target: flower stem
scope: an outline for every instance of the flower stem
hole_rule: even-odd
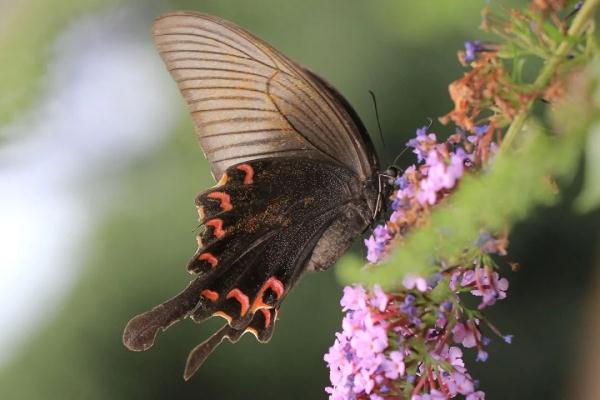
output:
[[[588,23],[592,18],[600,0],[586,0],[581,8],[576,15],[567,33],[567,37],[561,42],[552,58],[547,61],[533,85],[536,89],[542,89],[547,85],[559,66],[564,60],[573,46],[573,41],[569,39],[580,35],[586,27]],[[510,148],[512,143],[517,135],[521,130],[526,120],[529,115],[535,100],[529,102],[524,108],[515,118],[509,127],[505,135],[502,143],[501,152],[505,152]]]

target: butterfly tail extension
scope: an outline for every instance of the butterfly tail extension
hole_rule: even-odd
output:
[[[144,351],[153,346],[156,337],[159,331],[164,331],[173,324],[186,317],[196,306],[200,298],[199,293],[204,284],[204,279],[198,277],[185,289],[180,294],[148,311],[136,316],[129,321],[125,328],[123,336],[123,344],[129,349],[135,351]]]
[[[235,329],[226,324],[210,337],[190,351],[184,370],[184,380],[188,381],[203,364],[209,356],[218,346],[226,338],[233,342],[237,341],[243,332]]]
[[[268,342],[272,337],[275,325],[278,309],[264,309],[254,315],[252,319],[245,327],[238,329],[232,327],[228,324],[225,325],[210,337],[190,351],[184,370],[184,379],[187,381],[196,373],[216,348],[222,343],[224,339],[228,339],[232,343],[236,343],[245,333],[250,332],[262,343]]]

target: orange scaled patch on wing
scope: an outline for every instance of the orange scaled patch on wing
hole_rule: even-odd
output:
[[[271,312],[267,309],[260,309],[261,314],[262,313],[265,320],[264,326],[266,330],[271,324]]]
[[[281,299],[285,289],[283,283],[279,280],[273,276],[264,283],[251,307],[251,312],[253,313],[261,309],[267,309],[272,308],[272,306],[265,304],[263,300],[264,295],[267,289],[272,290],[275,294],[277,300]]]
[[[248,296],[244,294],[241,290],[236,288],[232,290],[227,294],[226,298],[228,299],[233,298],[239,302],[241,307],[240,312],[240,316],[243,317],[246,313],[248,310],[250,305]]]
[[[230,196],[226,193],[217,191],[218,192],[213,192],[208,194],[207,197],[211,199],[216,199],[220,201],[220,206],[223,211],[229,211],[234,208],[232,207]]]
[[[215,268],[218,264],[218,258],[216,257],[211,253],[206,252],[204,253],[203,253],[198,256],[198,260],[202,261],[206,261],[210,264],[212,268]]]
[[[233,318],[224,312],[222,311],[218,311],[214,313],[213,312],[212,316],[218,316],[223,318],[229,323],[231,323],[232,319]]]
[[[214,228],[214,235],[218,238],[222,238],[220,237],[224,236],[225,232],[223,229],[223,220],[219,218],[215,218],[210,220],[205,223],[205,226],[210,226]]]
[[[208,290],[210,289],[206,289],[201,292],[201,294],[202,296],[213,302],[217,301],[219,297],[219,295],[216,291]]]
[[[249,327],[245,329],[244,333],[251,333],[257,339],[259,339],[259,335],[256,329]]]
[[[242,164],[235,167],[239,170],[244,172],[245,176],[243,182],[244,184],[248,185],[253,183],[254,170],[252,166],[248,164]]]

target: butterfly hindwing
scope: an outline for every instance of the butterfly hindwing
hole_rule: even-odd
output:
[[[317,243],[326,231],[345,209],[346,204],[352,199],[352,174],[332,164],[314,160],[291,159],[268,159],[236,165],[227,169],[225,183],[201,194],[197,199],[197,206],[204,209],[203,224],[217,220],[218,230],[211,228],[201,235],[200,246],[189,265],[190,270],[213,276],[204,300],[193,313],[193,319],[200,321],[217,313],[227,317],[233,327],[240,328],[248,324],[257,309],[273,307],[281,301],[308,262]],[[253,174],[253,183],[243,184],[248,172]],[[240,166],[245,168],[244,176],[239,176]],[[223,201],[225,197],[228,211],[223,211]]]
[[[304,270],[314,264],[322,268],[328,267],[349,244],[350,239],[331,243],[327,234],[332,228],[343,230],[346,238],[352,239],[369,220],[370,210],[365,205],[363,189],[352,172],[338,165],[319,160],[288,158],[271,158],[242,163],[229,167],[218,185],[199,195],[196,200],[205,230],[199,234],[199,247],[187,268],[197,275],[196,279],[178,296],[133,319],[126,329],[124,339],[127,346],[134,350],[144,350],[152,346],[157,333],[186,316],[199,323],[214,315],[227,319],[227,327],[194,350],[194,356],[190,356],[194,371],[206,357],[225,337],[232,339],[246,332],[251,332],[261,341],[267,341],[274,330],[276,310]],[[339,225],[349,215],[360,222],[354,226],[345,223]],[[332,247],[338,249],[336,254],[328,255]],[[336,231],[336,237],[343,237]]]

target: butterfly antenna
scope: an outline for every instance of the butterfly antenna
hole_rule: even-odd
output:
[[[398,167],[398,165],[396,163],[401,157],[408,149],[408,147],[406,147],[397,155],[392,164],[393,166]]]
[[[373,101],[377,122],[378,128],[382,144],[385,148],[385,144],[384,137],[382,131],[380,120],[377,103],[376,98],[376,97],[373,91],[369,90],[369,94],[371,95]]]
[[[396,162],[400,159],[400,158],[408,149],[408,147],[405,147],[395,158],[392,164],[393,166],[397,166]],[[427,117],[427,119],[428,125],[427,123],[428,129],[432,126],[433,122],[433,119],[429,117]]]

